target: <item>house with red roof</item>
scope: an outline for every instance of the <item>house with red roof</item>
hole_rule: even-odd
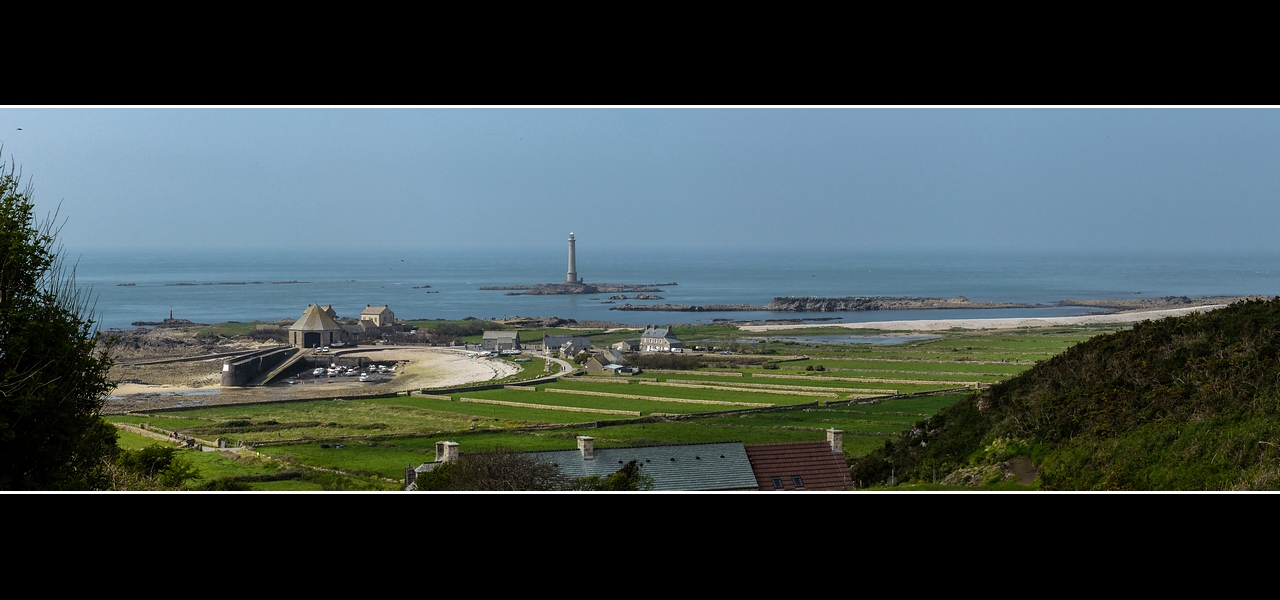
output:
[[[778,443],[766,444],[746,444],[744,447],[760,491],[786,490],[850,490],[853,485],[843,452],[842,441],[843,432],[832,428],[827,431],[827,441]]]

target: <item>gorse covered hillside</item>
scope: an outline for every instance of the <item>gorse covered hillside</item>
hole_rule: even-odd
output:
[[[947,475],[971,472],[1019,456],[1028,456],[1039,471],[1041,489],[1128,490],[1233,490],[1280,489],[1280,300],[1241,302],[1213,312],[1139,323],[1131,330],[1089,339],[1008,381],[979,392],[924,421],[853,464],[852,477],[862,487],[885,484],[893,474],[900,483],[944,481]]]

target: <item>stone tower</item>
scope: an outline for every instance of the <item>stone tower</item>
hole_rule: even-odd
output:
[[[566,281],[568,283],[580,283],[576,269],[575,242],[574,234],[571,231],[568,241],[568,269]]]

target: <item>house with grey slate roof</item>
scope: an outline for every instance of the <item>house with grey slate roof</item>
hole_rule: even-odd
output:
[[[564,347],[566,343],[572,343],[573,353],[589,350],[591,346],[591,342],[589,336],[555,335],[544,335],[543,344],[543,353],[560,351]]]
[[[605,477],[615,473],[631,460],[636,460],[645,476],[653,477],[654,491],[718,491],[759,489],[757,480],[743,444],[738,442],[594,449],[594,437],[578,436],[578,450],[535,452],[539,459],[556,465],[569,478],[578,478],[595,475]]]
[[[641,334],[640,347],[640,352],[683,352],[683,342],[673,334],[671,326],[663,327],[650,326]]]
[[[632,460],[636,460],[643,474],[653,478],[653,491],[718,491],[759,489],[757,480],[743,444],[739,442],[594,449],[594,437],[578,436],[578,450],[531,452],[540,460],[554,464],[568,477],[575,479],[595,475],[606,477],[615,473]],[[450,440],[436,443],[436,460],[413,467],[406,467],[405,490],[414,490],[417,476],[430,471],[442,464],[460,459],[459,444]]]
[[[500,351],[520,349],[517,331],[509,331],[491,330],[489,331],[484,331],[482,337],[482,349],[492,351]]]
[[[640,350],[640,342],[639,338],[634,340],[626,340],[620,341],[612,345],[613,349],[623,352],[635,352]]]

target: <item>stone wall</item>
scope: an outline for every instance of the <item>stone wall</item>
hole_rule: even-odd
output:
[[[221,381],[221,386],[245,386],[261,375],[267,373],[293,355],[296,349],[289,347],[280,347],[253,353],[245,357],[229,360],[223,363]]]

